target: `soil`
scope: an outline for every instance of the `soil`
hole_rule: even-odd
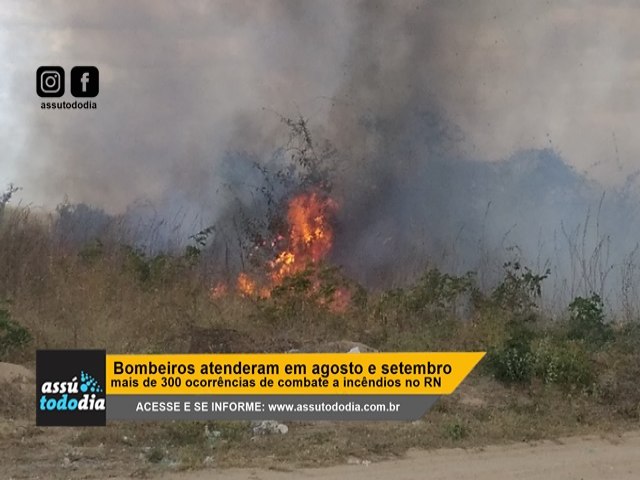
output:
[[[358,462],[356,458],[350,464],[316,469],[301,469],[286,471],[251,469],[232,469],[177,473],[161,476],[161,480],[291,480],[301,478],[319,480],[346,478],[357,480],[385,480],[391,478],[398,480],[423,479],[438,480],[492,480],[504,478],[517,478],[521,480],[550,480],[561,479],[600,480],[604,478],[623,480],[640,478],[640,432],[636,431],[609,438],[593,437],[581,437],[541,442],[537,444],[524,444],[505,446],[491,446],[473,450],[449,449],[410,452],[406,458],[376,463]]]

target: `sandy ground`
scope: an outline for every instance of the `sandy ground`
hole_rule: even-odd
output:
[[[159,474],[147,473],[144,477],[159,480],[279,480],[309,479],[324,480],[343,478],[358,480],[407,480],[411,479],[450,480],[476,479],[481,480],[511,479],[534,480],[593,480],[608,479],[623,480],[640,479],[640,429],[620,435],[575,437],[551,441],[494,446],[471,449],[444,449],[428,451],[411,451],[401,459],[375,463],[363,462],[353,459],[349,464],[323,468],[287,470],[283,469],[276,470],[249,468],[217,469]],[[4,465],[3,455],[0,453],[0,478],[11,478],[15,471],[15,478],[52,478],[51,473],[38,475],[36,470],[46,472],[48,467],[59,466],[61,458],[68,454],[64,448],[64,430],[43,430],[49,436],[35,437],[24,444],[25,438],[8,437],[6,448],[14,448],[13,464]],[[24,396],[29,399],[33,394],[33,375],[27,368],[0,362],[0,383],[9,382],[25,389]],[[57,470],[56,478],[84,478],[85,474],[92,478],[100,477],[95,471],[78,469],[65,473]],[[85,467],[102,456],[93,457],[88,449],[82,455]],[[110,458],[115,467],[121,467],[122,460],[115,452]],[[27,458],[33,462],[33,472],[22,462]],[[11,429],[12,421],[7,420],[4,427]],[[4,432],[0,421],[0,440]],[[102,465],[101,472],[110,471]],[[123,468],[115,468],[117,475]],[[133,477],[119,477],[120,480]]]
[[[605,479],[628,480],[640,478],[640,431],[609,438],[594,437],[572,438],[541,442],[535,445],[525,444],[506,446],[493,446],[475,450],[447,449],[425,452],[412,452],[404,459],[368,464],[355,464],[316,469],[303,469],[291,471],[282,471],[251,469],[212,470],[169,474],[162,476],[161,480],[282,480],[305,479],[324,480],[346,478],[357,480],[401,480],[418,479],[441,480],[462,480],[466,479],[485,480],[508,479],[535,480],[598,480]]]

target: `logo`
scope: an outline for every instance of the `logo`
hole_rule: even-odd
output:
[[[106,424],[106,395],[105,390],[106,352],[102,350],[37,350],[36,355],[36,425],[41,426],[102,426]]]
[[[75,97],[96,97],[99,92],[99,72],[97,68],[93,66],[77,66],[72,68],[70,78],[70,86],[71,94]]]
[[[63,68],[58,66],[42,66],[37,69],[37,81],[36,88],[37,94],[41,97],[60,97],[64,94],[65,86],[65,73]]]

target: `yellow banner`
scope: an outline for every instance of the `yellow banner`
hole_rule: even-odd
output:
[[[106,394],[329,394],[352,395],[360,394],[431,395],[450,395],[484,356],[486,352],[408,352],[404,353],[317,353],[249,354],[157,354],[153,355],[107,354]]]

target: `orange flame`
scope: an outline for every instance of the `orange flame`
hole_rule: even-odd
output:
[[[274,261],[270,262],[271,271],[270,276],[274,285],[278,285],[286,277],[304,270],[308,265],[317,263],[327,255],[333,245],[333,231],[329,222],[329,217],[337,207],[336,203],[328,197],[324,198],[316,192],[299,194],[289,202],[287,217],[289,228],[289,236],[287,240],[287,249],[279,253]]]
[[[268,285],[263,285],[244,271],[238,275],[235,288],[242,296],[268,298],[272,288],[281,284],[285,278],[301,272],[311,264],[316,264],[323,260],[330,251],[333,244],[333,230],[329,220],[337,208],[336,202],[331,199],[316,192],[307,192],[298,195],[289,200],[287,214],[288,232],[286,236],[279,235],[273,240],[272,245],[278,252],[273,260],[268,263]],[[350,301],[350,294],[345,291],[339,291],[331,306],[337,310],[344,310]],[[227,287],[220,283],[210,291],[212,298],[218,298],[227,294]]]
[[[246,296],[253,296],[256,291],[256,282],[252,279],[245,273],[243,272],[239,274],[237,279],[236,286],[237,290],[242,294]]]
[[[211,290],[211,296],[213,299],[217,299],[223,297],[228,293],[228,289],[227,285],[223,282],[218,282],[215,287],[214,286]]]
[[[347,311],[351,303],[352,298],[352,294],[348,289],[344,288],[339,288],[334,294],[332,301],[329,306],[332,311],[336,313],[343,313]]]

